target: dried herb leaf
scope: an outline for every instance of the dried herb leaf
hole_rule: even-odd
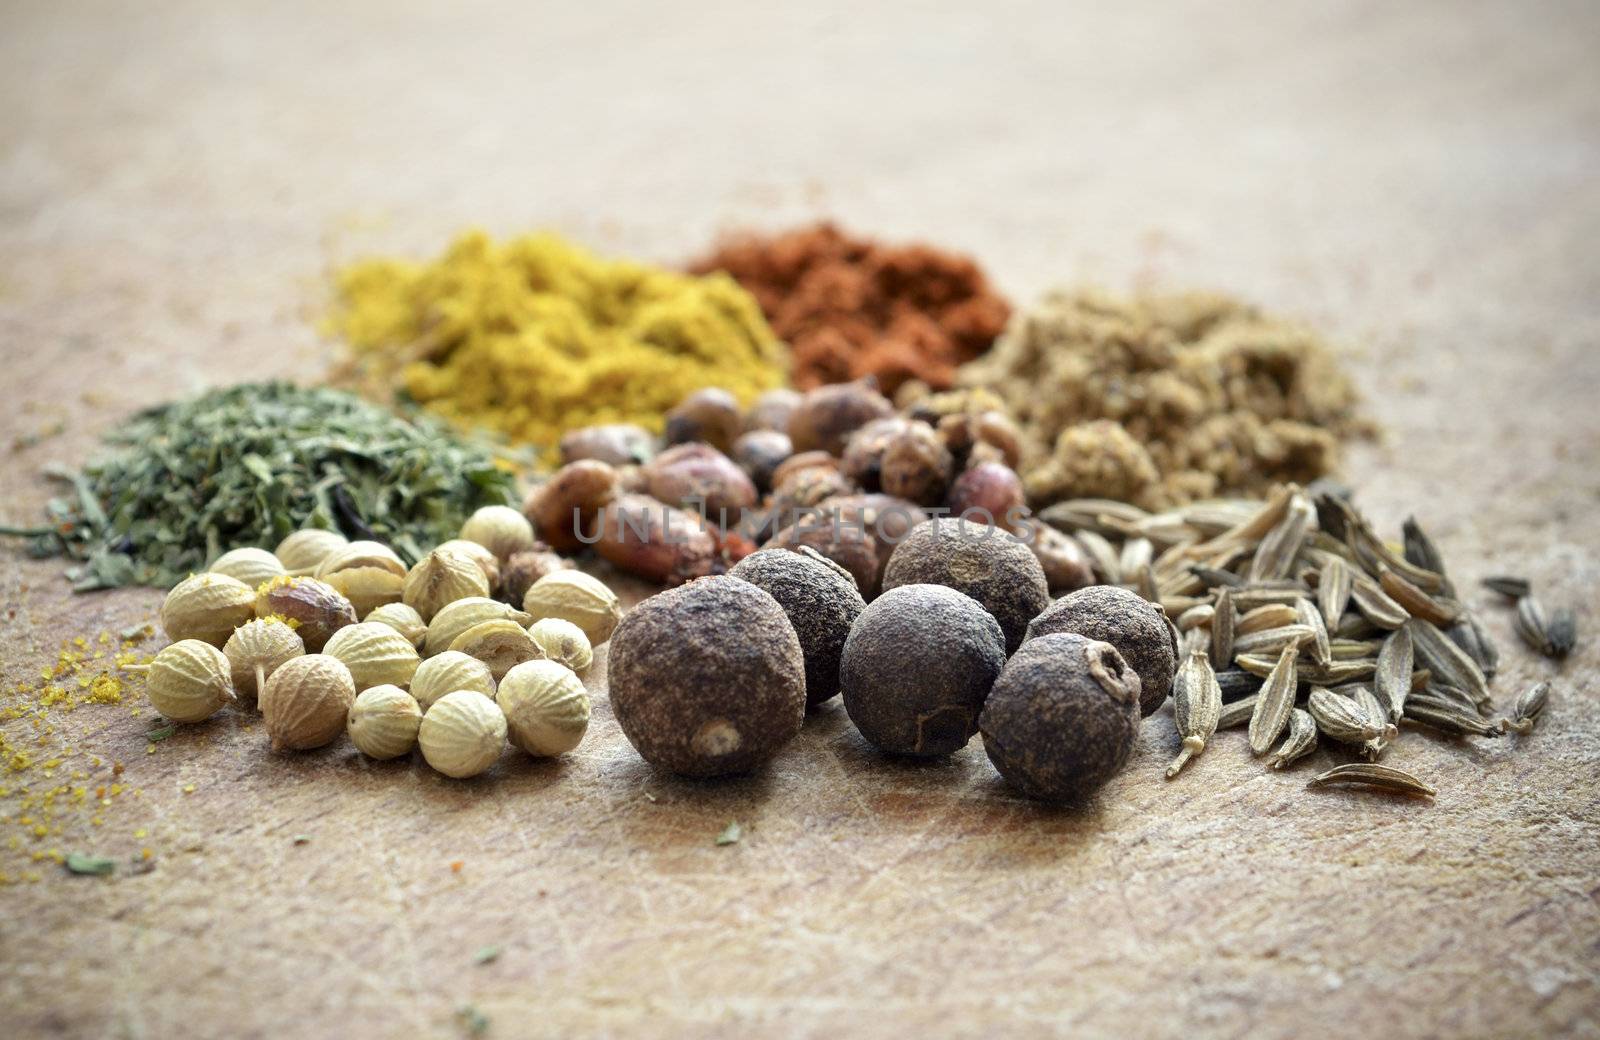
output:
[[[176,731],[175,725],[169,724],[150,730],[144,734],[145,740],[150,743],[155,743],[166,739],[174,735]]]
[[[731,820],[715,839],[715,845],[720,846],[730,845],[739,842],[742,836],[742,829],[739,823]]]
[[[485,965],[493,962],[499,958],[503,950],[501,945],[490,945],[478,949],[473,956],[473,964],[478,965]]]
[[[1431,797],[1437,793],[1432,787],[1408,773],[1392,767],[1371,763],[1350,763],[1335,767],[1313,778],[1307,785],[1308,789],[1339,785],[1360,785],[1374,787],[1396,792]]]
[[[113,874],[116,868],[116,862],[112,858],[77,853],[67,854],[64,863],[66,869],[73,874],[99,876],[107,876]]]

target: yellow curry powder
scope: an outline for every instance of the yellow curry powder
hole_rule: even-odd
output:
[[[631,422],[659,432],[665,413],[691,391],[707,386],[725,387],[743,402],[786,381],[788,351],[770,330],[755,299],[726,275],[691,276],[623,260],[605,260],[548,233],[496,242],[480,230],[459,237],[442,256],[426,264],[382,257],[358,262],[338,274],[339,304],[326,327],[351,345],[359,381],[401,391],[431,410],[461,425],[486,427],[551,454],[562,432],[597,423]]]

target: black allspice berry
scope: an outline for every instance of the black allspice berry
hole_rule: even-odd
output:
[[[1134,745],[1139,725],[1140,678],[1112,645],[1073,634],[1061,633],[1030,639],[1008,662],[989,694],[979,722],[987,755],[1006,781],[1030,797],[1056,802],[1077,802],[1101,786],[1125,766]]]
[[[1099,585],[1079,590],[1059,599],[1036,617],[1027,627],[1028,640],[1050,634],[1068,632],[1111,643],[1138,675],[1141,685],[1141,714],[1147,717],[1159,709],[1169,694],[1177,666],[1176,633],[1163,612],[1157,606],[1128,590],[1117,586]]]
[[[845,644],[841,672],[844,703],[850,717],[865,738],[881,750],[895,754],[929,757],[950,754],[965,746],[974,732],[986,695],[1005,662],[1004,636],[997,621],[972,598],[940,584],[913,584],[886,591],[860,612]]]
[[[935,584],[947,586],[971,597],[995,617],[1004,633],[1007,653],[1014,652],[1024,639],[1029,622],[1049,604],[1048,585],[1040,562],[1026,544],[1000,528],[959,518],[946,517],[927,521],[914,527],[894,550],[883,575],[884,590],[911,584]]]
[[[804,658],[808,708],[814,708],[837,695],[840,689],[840,668],[844,645],[854,622],[866,605],[852,576],[844,569],[807,546],[792,550],[777,548],[761,549],[742,560],[728,572],[769,593],[785,611],[798,636]]]
[[[610,639],[609,698],[624,735],[647,762],[687,776],[706,777],[746,772],[764,763],[800,731],[805,709],[805,666],[799,640],[782,607],[770,594],[739,578],[725,575],[696,580],[646,599],[625,616]]]

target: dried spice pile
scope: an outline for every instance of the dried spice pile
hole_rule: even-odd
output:
[[[555,236],[537,235],[496,243],[480,231],[464,235],[439,257],[427,263],[381,258],[362,261],[338,274],[339,303],[326,328],[347,341],[355,357],[349,377],[377,396],[399,391],[459,425],[486,427],[551,452],[565,430],[592,424],[628,422],[659,432],[665,412],[694,389],[718,384],[743,401],[784,382],[788,357],[752,297],[726,276],[693,277],[626,261],[601,259]]]
[[[790,343],[794,353],[794,385],[803,389],[870,376],[891,396],[906,381],[917,380],[939,390],[950,387],[957,367],[986,352],[1003,329],[1011,309],[971,258],[924,245],[892,246],[848,235],[832,224],[824,223],[773,236],[748,235],[726,241],[710,256],[692,265],[695,272],[727,271],[757,298],[777,334]]]
[[[232,546],[271,546],[302,526],[337,528],[356,538],[381,538],[414,560],[424,547],[452,536],[464,518],[481,506],[507,502],[516,482],[485,446],[463,440],[436,423],[409,421],[349,394],[324,388],[299,388],[283,382],[239,385],[147,411],[115,429],[107,439],[115,450],[76,473],[52,472],[73,485],[74,495],[51,502],[49,529],[6,532],[36,534],[34,549],[40,555],[65,554],[84,563],[68,572],[80,590],[131,585],[170,586]]]
[[[1134,589],[1174,618],[1182,664],[1172,685],[1174,718],[1184,745],[1168,772],[1169,779],[1205,747],[1219,728],[1247,727],[1250,750],[1278,770],[1326,745],[1365,760],[1341,765],[1312,779],[1310,786],[1361,784],[1428,796],[1435,793],[1426,782],[1379,761],[1407,726],[1420,726],[1454,738],[1496,738],[1507,732],[1529,733],[1549,698],[1549,683],[1535,684],[1502,715],[1490,691],[1500,654],[1469,607],[1460,601],[1434,544],[1414,520],[1406,522],[1402,550],[1381,539],[1341,489],[1325,483],[1303,491],[1292,484],[1277,488],[1265,503],[1218,501],[1157,514],[1106,500],[1072,500],[1047,508],[1040,517],[1080,542],[1103,580]],[[1527,582],[1499,578],[1501,591],[1523,592]]]
[[[1312,332],[1226,297],[1198,294],[1123,298],[1094,292],[1058,291],[1015,320],[988,356],[962,370],[962,385],[991,387],[1006,400],[1025,436],[1022,472],[1030,501],[1036,508],[1067,498],[1106,498],[1158,509],[1228,493],[1261,494],[1282,481],[1310,482],[1337,465],[1340,439],[1367,429],[1356,415],[1356,394],[1329,347]]]

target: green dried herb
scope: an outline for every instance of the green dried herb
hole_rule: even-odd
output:
[[[167,725],[148,731],[145,735],[145,739],[150,743],[155,743],[171,737],[176,731],[174,724],[167,724]]]
[[[468,1004],[460,1007],[457,1012],[457,1020],[469,1036],[480,1036],[486,1033],[490,1025],[490,1021],[487,1015],[473,1005]]]
[[[474,953],[473,960],[474,965],[485,965],[493,962],[498,959],[502,952],[502,947],[497,944],[480,948]]]
[[[405,419],[344,392],[273,382],[230,387],[138,414],[107,437],[111,452],[76,473],[56,468],[46,472],[70,484],[74,493],[50,503],[53,532],[33,540],[35,556],[66,555],[83,563],[67,572],[78,590],[145,584],[169,587],[227,549],[248,546],[270,547],[302,526],[339,529],[349,537],[380,540],[413,562],[426,547],[454,536],[462,520],[481,506],[511,502],[515,477],[487,444],[468,440],[428,419]]]
[[[714,843],[718,846],[730,845],[739,842],[742,836],[742,827],[735,821],[730,821],[724,829],[717,836]]]
[[[80,875],[107,876],[115,873],[116,863],[112,858],[74,853],[65,858],[64,865],[69,872]]]

